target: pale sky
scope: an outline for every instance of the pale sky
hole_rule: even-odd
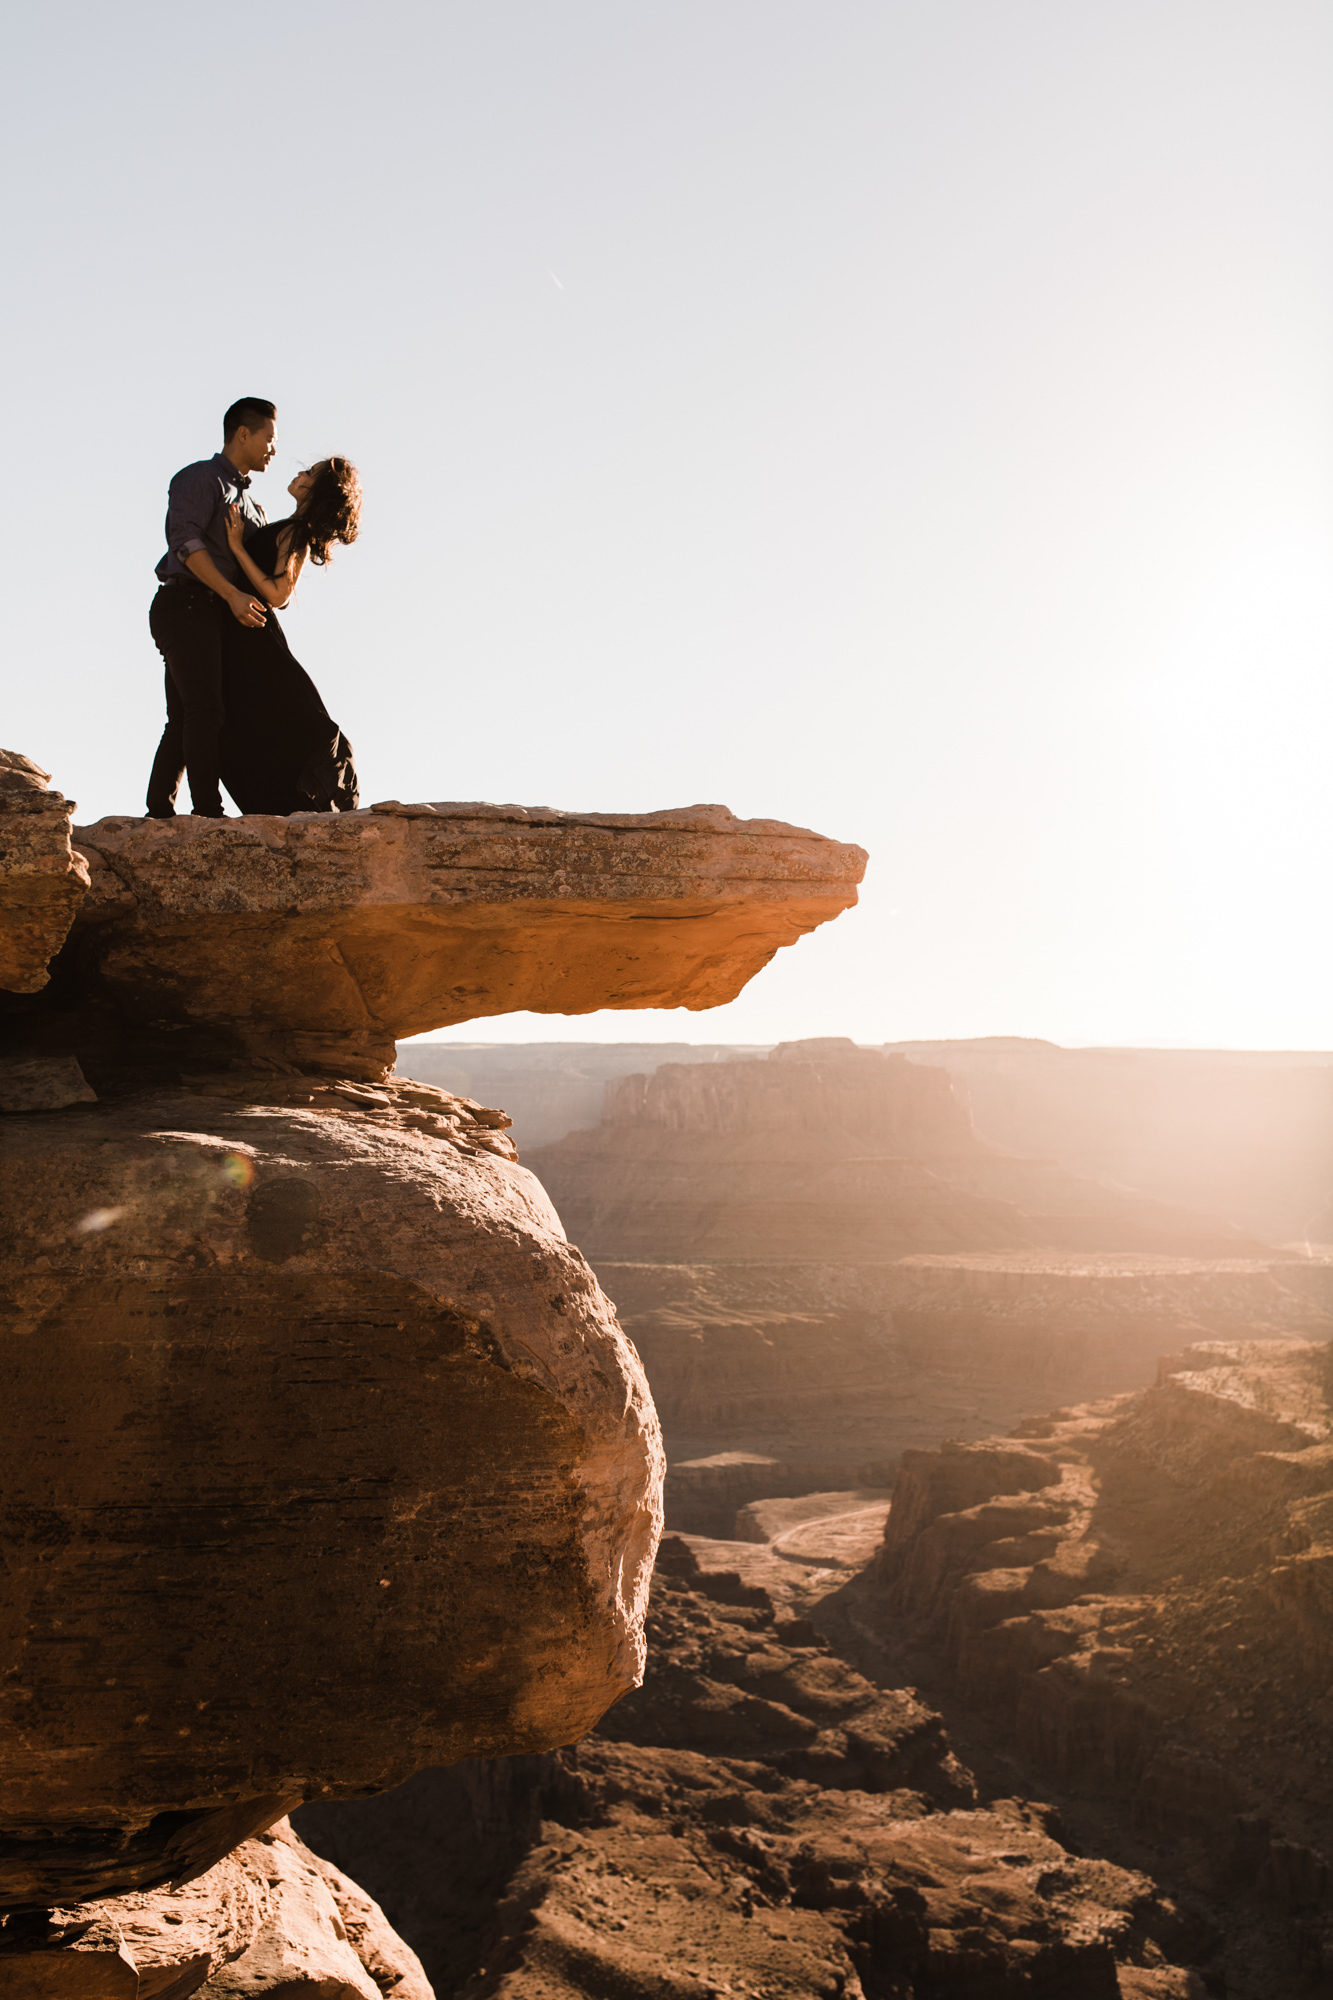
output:
[[[457,1035],[761,1041],[840,1032],[863,1041],[1008,1032],[1089,1041],[1327,1048],[1333,1040],[1333,786],[1333,11],[1321,0],[452,0],[186,9],[130,3],[11,9],[0,37],[6,228],[5,743],[40,760],[88,818],[138,810],[162,715],[161,670],[145,627],[170,473],[218,448],[221,410],[243,392],[278,401],[279,458],[258,492],[275,515],[292,470],[331,449],[356,459],[367,491],[362,541],[303,583],[285,629],[357,749],[364,799],[470,798],[632,811],[711,800],[861,842],[873,857],[861,908],[780,958],[727,1010],[493,1020]]]

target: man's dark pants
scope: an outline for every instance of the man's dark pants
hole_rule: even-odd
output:
[[[173,817],[182,772],[187,772],[194,813],[221,815],[219,764],[223,705],[221,692],[223,619],[231,614],[216,593],[192,580],[162,585],[150,609],[150,632],[165,662],[166,722],[149,779],[147,810],[153,817]]]

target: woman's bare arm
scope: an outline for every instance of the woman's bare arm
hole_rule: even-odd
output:
[[[237,506],[228,508],[227,537],[232,551],[255,591],[274,609],[284,608],[291,599],[304,559],[304,550],[292,555],[289,538],[280,539],[278,554],[284,555],[283,540],[287,541],[285,565],[274,578],[265,577],[245,549],[243,541],[243,519]]]

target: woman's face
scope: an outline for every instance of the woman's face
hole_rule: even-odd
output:
[[[299,507],[313,490],[321,467],[317,465],[298,472],[289,483],[287,490]]]

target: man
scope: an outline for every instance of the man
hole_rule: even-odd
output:
[[[155,570],[161,584],[150,609],[150,631],[165,663],[167,720],[152,767],[147,796],[148,818],[173,818],[182,772],[188,773],[193,814],[223,818],[219,773],[220,739],[223,716],[221,682],[224,621],[231,615],[243,626],[260,627],[266,622],[267,607],[250,593],[226,538],[227,509],[236,503],[247,523],[246,536],[265,523],[264,512],[249,495],[250,475],[266,468],[275,452],[276,408],[270,400],[246,397],[231,405],[223,419],[223,452],[180,470],[170,482],[166,529],[167,551]]]

